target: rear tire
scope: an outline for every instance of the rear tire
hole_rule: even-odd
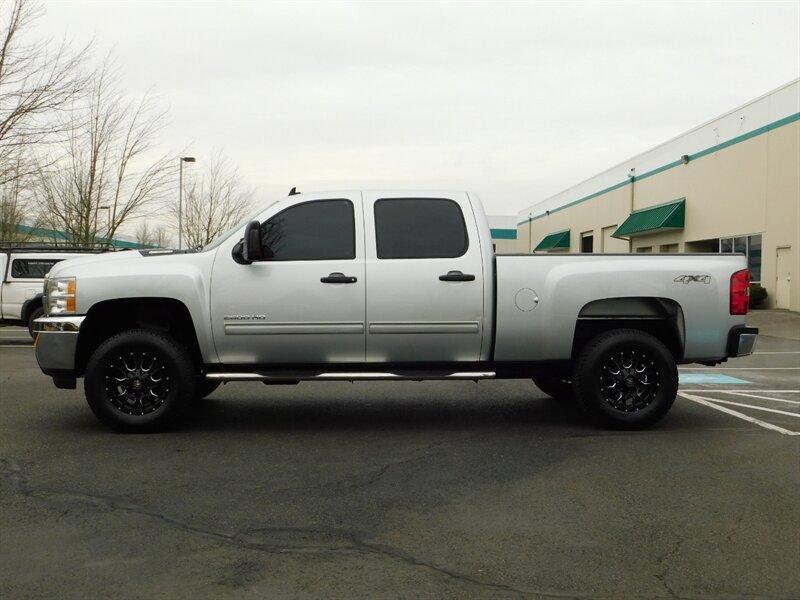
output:
[[[41,305],[32,311],[29,317],[27,324],[28,330],[31,337],[35,338],[34,323],[35,320],[43,316],[44,312],[44,309]]]
[[[574,387],[577,400],[586,413],[604,425],[616,429],[641,429],[651,426],[664,417],[673,405],[678,390],[678,374],[675,359],[663,343],[651,335],[637,330],[627,329],[618,329],[601,334],[587,343],[579,355],[574,372]]]
[[[141,433],[161,431],[176,421],[183,413],[196,392],[197,372],[187,350],[165,334],[140,329],[122,332],[107,340],[99,346],[89,359],[85,374],[84,388],[88,404],[96,416],[106,425],[118,431],[129,433]]]

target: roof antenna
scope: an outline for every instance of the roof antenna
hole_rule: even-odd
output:
[[[301,193],[297,191],[296,187],[292,187],[288,195],[289,196],[297,195]]]

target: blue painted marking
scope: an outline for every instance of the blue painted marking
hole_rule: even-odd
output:
[[[747,384],[751,382],[722,374],[701,374],[679,373],[679,384],[732,384],[736,385],[741,384]]]

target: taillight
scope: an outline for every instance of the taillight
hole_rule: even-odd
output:
[[[730,288],[730,315],[746,315],[749,307],[750,279],[750,275],[749,270],[745,269],[734,273],[731,277]]]

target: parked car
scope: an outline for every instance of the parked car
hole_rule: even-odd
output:
[[[27,326],[33,337],[33,322],[44,314],[42,302],[44,278],[55,264],[65,259],[99,253],[99,249],[92,247],[70,246],[59,247],[31,244],[0,243],[0,273],[2,277],[0,284],[0,323]]]

